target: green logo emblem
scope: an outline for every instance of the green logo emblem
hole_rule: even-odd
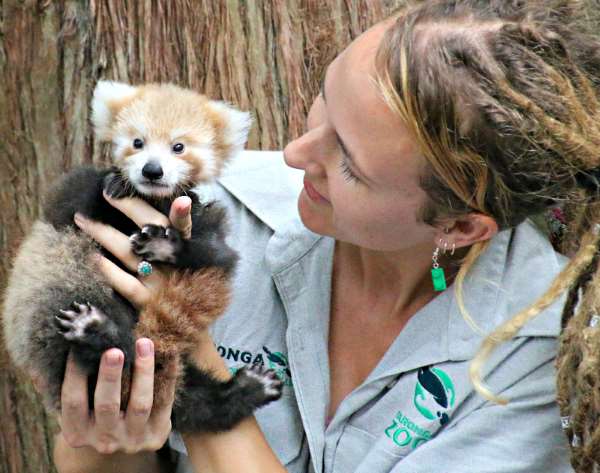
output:
[[[418,371],[413,401],[416,409],[424,417],[429,420],[438,420],[440,425],[444,425],[450,420],[447,412],[455,405],[455,390],[451,378],[442,370],[432,367],[424,367]],[[414,449],[431,438],[433,434],[416,423],[399,410],[392,422],[385,430],[385,434],[399,447],[407,447]]]
[[[291,372],[289,368],[289,363],[286,355],[280,352],[272,352],[265,346],[263,346],[263,350],[267,356],[267,362],[270,369],[273,369],[282,382],[287,386],[292,386]]]
[[[426,418],[430,420],[438,419],[441,425],[445,425],[449,419],[447,411],[453,407],[455,402],[455,390],[451,379],[445,372],[440,369],[432,367],[419,368],[418,375],[418,380],[415,387],[414,400],[414,404],[417,410]]]

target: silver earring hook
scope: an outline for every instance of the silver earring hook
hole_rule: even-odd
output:
[[[434,251],[434,252],[432,256],[432,267],[435,269],[439,268],[439,265],[438,260],[440,248],[439,249],[439,245]]]

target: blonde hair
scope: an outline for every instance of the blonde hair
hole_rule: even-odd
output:
[[[597,231],[589,222],[599,221],[598,194],[600,185],[594,176],[600,172],[600,106],[598,101],[600,78],[600,42],[589,34],[573,14],[580,7],[576,1],[470,0],[440,0],[410,6],[400,12],[395,24],[389,28],[378,50],[376,80],[385,102],[406,124],[418,143],[427,164],[421,183],[430,198],[423,212],[423,221],[433,224],[474,211],[493,217],[501,229],[514,227],[529,217],[561,203],[572,218],[565,244],[575,254],[541,298],[489,334],[471,364],[470,373],[475,389],[491,401],[506,403],[483,383],[481,372],[485,361],[497,346],[515,336],[522,327],[566,291],[571,290],[570,302],[583,287],[586,291],[572,329],[568,323],[576,304],[566,304],[563,317],[566,325],[558,358],[558,390],[563,407],[571,404],[581,386],[591,386],[573,380],[573,366],[582,361],[596,369],[593,386],[600,392],[600,334],[597,338],[594,358],[585,359],[583,341],[577,337],[579,319],[589,320],[591,286],[599,286],[597,300],[600,305],[600,283],[590,284],[585,275],[594,274],[599,242]],[[457,276],[455,285],[458,304],[469,325],[478,328],[465,309],[462,295],[463,279],[488,245],[480,242],[470,248]],[[600,397],[596,394],[594,418],[578,424],[599,427]],[[600,426],[594,435],[576,431],[574,435],[600,440]],[[591,419],[592,410],[588,401],[585,408]],[[583,458],[580,449],[573,456]],[[573,460],[574,465],[585,464],[579,460]]]

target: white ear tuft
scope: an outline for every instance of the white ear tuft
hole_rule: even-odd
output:
[[[243,149],[247,140],[249,131],[252,125],[252,117],[250,113],[239,110],[222,101],[211,101],[211,105],[223,115],[226,125],[224,141],[233,148],[232,152],[235,154]]]
[[[94,126],[97,138],[103,141],[111,140],[111,133],[110,129],[114,119],[114,115],[116,111],[114,106],[119,102],[132,98],[137,92],[137,88],[127,84],[119,82],[102,80],[98,82],[94,90],[92,102],[92,114],[91,119]]]

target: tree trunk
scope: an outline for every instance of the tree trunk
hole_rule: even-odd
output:
[[[131,1],[109,0],[0,0],[0,292],[5,285],[12,255],[39,212],[42,197],[50,184],[73,165],[84,163],[107,164],[109,151],[95,143],[89,121],[89,105],[92,91],[98,79],[112,79],[136,84],[151,81],[169,81],[202,91],[213,98],[224,99],[254,113],[255,121],[248,147],[254,149],[278,149],[302,132],[306,115],[326,65],[354,37],[398,6],[403,0],[150,0]],[[27,379],[11,367],[5,351],[0,348],[0,473],[43,473],[52,471],[52,425]]]

